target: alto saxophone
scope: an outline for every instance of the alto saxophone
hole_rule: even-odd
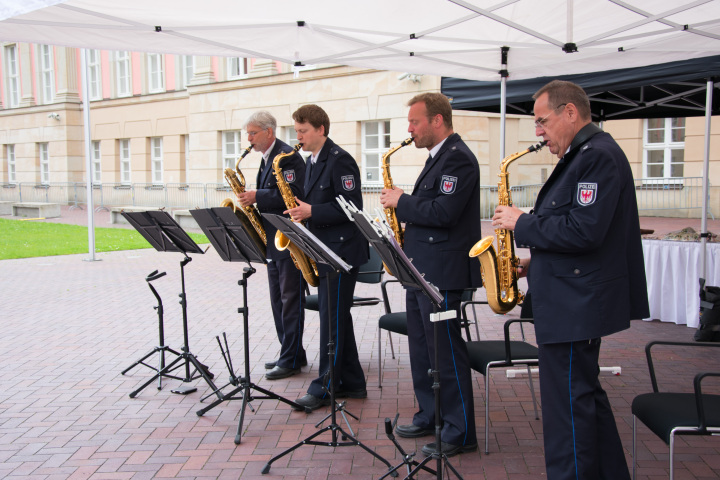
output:
[[[385,189],[393,189],[394,187],[390,172],[389,157],[401,148],[412,143],[414,139],[411,137],[402,142],[401,144],[385,153],[382,158],[382,174]],[[398,221],[395,208],[384,208],[384,212],[388,223],[392,230],[396,240],[401,247],[403,246],[404,231]]]
[[[495,313],[502,314],[507,313],[523,300],[524,294],[518,289],[518,281],[517,268],[519,260],[514,251],[514,235],[512,230],[500,229],[495,229],[498,245],[497,255],[493,245],[493,237],[489,235],[476,243],[469,252],[469,256],[479,258],[489,306]],[[512,202],[507,171],[509,164],[526,154],[534,151],[538,151],[548,142],[544,141],[523,151],[505,157],[501,163],[498,187],[499,205],[511,206]]]
[[[294,244],[293,244],[288,237],[278,230],[274,239],[276,250],[281,251],[288,249],[291,257],[295,265],[301,272],[306,282],[311,286],[315,287],[319,285],[318,271],[316,263],[311,259]],[[273,160],[272,166],[279,191],[288,210],[298,207],[295,197],[284,176],[280,165],[281,161],[285,158],[293,155],[300,150],[303,144],[297,144],[291,152],[278,154]]]
[[[265,231],[261,221],[260,213],[254,205],[250,205],[245,207],[238,207],[232,198],[226,198],[221,202],[221,207],[232,207],[234,212],[243,225],[255,244],[262,252],[265,257],[266,254],[267,239]],[[239,165],[242,159],[249,154],[254,145],[250,145],[237,160],[235,170],[227,167],[224,171],[224,176],[236,196],[245,192],[245,179],[239,168]]]

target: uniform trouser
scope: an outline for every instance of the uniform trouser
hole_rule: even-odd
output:
[[[539,375],[541,394],[545,460],[548,480],[597,480],[630,480],[629,472],[622,445],[609,401],[599,381],[599,355],[601,338],[576,342],[539,345]]]
[[[305,295],[302,274],[295,266],[290,256],[281,259],[270,261],[267,266],[270,297],[275,326],[281,346],[277,365],[284,368],[299,368],[306,360],[306,353],[302,345],[304,326],[304,319]]]
[[[476,437],[471,375],[466,344],[461,335],[461,327],[458,319],[437,322],[440,386],[439,384],[442,428],[441,441],[455,445],[472,445],[477,443]],[[408,328],[408,338],[413,385],[419,408],[413,419],[413,424],[423,428],[432,428],[435,424],[435,404],[432,377],[428,375],[428,371],[435,366],[434,324],[430,322],[430,314],[434,311],[430,300],[418,289],[408,288],[406,292],[406,309]],[[463,290],[441,291],[445,299],[441,310],[459,310]]]
[[[321,276],[318,288],[318,294],[320,325],[320,355],[319,377],[313,380],[308,389],[308,393],[320,398],[325,398],[329,396],[329,363],[328,358],[329,326],[332,326],[332,334],[335,340],[334,372],[335,384],[335,389],[342,389],[346,391],[356,391],[366,389],[366,380],[359,360],[352,319],[350,311],[352,306],[354,290],[358,275],[358,268],[353,268],[350,273],[342,273],[336,276]],[[328,282],[330,286],[330,291],[328,296]]]

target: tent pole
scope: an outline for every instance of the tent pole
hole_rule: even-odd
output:
[[[87,205],[88,219],[88,240],[89,256],[86,261],[95,261],[94,207],[93,202],[92,177],[91,146],[90,112],[89,99],[89,88],[87,72],[87,49],[83,48],[80,50],[81,56],[81,75],[83,103],[83,115],[85,144],[86,176]]]
[[[506,134],[506,93],[507,85],[506,87],[507,78],[509,74],[507,68],[507,58],[510,47],[504,46],[501,49],[501,69],[498,73],[501,75],[500,110],[501,117],[500,132],[500,158],[505,158]]]
[[[702,256],[701,269],[702,278],[706,278],[706,267],[707,269],[706,256],[707,228],[708,197],[709,193],[709,165],[710,143],[711,126],[712,110],[713,82],[712,78],[707,81],[705,128],[705,142],[703,167],[702,208],[701,231]]]

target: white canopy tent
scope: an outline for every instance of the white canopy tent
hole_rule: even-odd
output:
[[[500,82],[498,95],[503,99],[506,81],[604,71],[706,57],[720,52],[720,0],[471,0],[366,0],[362,2],[271,0],[262,3],[231,0],[127,0],[120,2],[105,0],[4,0],[0,6],[0,40],[92,48],[196,55],[243,56],[277,60],[298,66],[327,63]],[[704,174],[706,184],[709,155],[708,135]]]

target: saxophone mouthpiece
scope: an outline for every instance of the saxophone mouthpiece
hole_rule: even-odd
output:
[[[548,143],[547,139],[535,145],[529,147],[528,150],[530,152],[534,152],[538,151]]]
[[[413,139],[415,138],[411,137],[409,138],[408,138],[401,143],[401,146],[406,146],[410,144],[415,140]]]

